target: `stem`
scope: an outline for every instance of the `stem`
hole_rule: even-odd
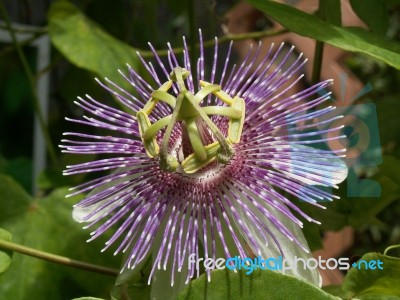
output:
[[[217,43],[220,44],[232,41],[237,41],[249,39],[258,39],[269,36],[274,36],[286,33],[288,32],[287,28],[282,30],[269,31],[260,31],[238,34],[229,34],[218,38]],[[149,58],[154,56],[153,52],[144,50],[138,50],[141,56],[145,58]],[[211,39],[204,42],[203,44],[205,48],[212,47],[215,43],[215,39]],[[155,52],[160,56],[167,56],[169,50],[159,50]],[[185,49],[182,47],[177,47],[172,49],[173,53],[177,54],[183,51]],[[194,46],[197,50],[200,46],[199,42]],[[188,50],[193,49],[191,44]]]
[[[390,250],[400,248],[400,244],[396,245],[389,246],[388,248],[386,248],[383,254],[386,255],[387,255],[387,254]]]
[[[37,39],[41,37],[44,33],[36,33],[38,34],[34,34],[31,38],[27,39],[20,43],[20,47],[21,45],[22,47],[30,44],[36,40]],[[7,45],[9,46],[4,46],[0,52],[0,58],[8,53],[15,51],[15,47],[11,45]],[[1,30],[1,26],[0,28]]]
[[[40,103],[39,99],[37,95],[36,82],[35,78],[31,70],[28,62],[19,43],[18,42],[15,33],[8,15],[3,4],[3,0],[0,0],[0,11],[6,23],[6,25],[10,33],[13,45],[16,50],[30,84],[32,94],[33,98],[33,105],[35,113],[37,117],[45,140],[49,155],[52,161],[53,165],[57,165],[57,160],[56,153],[52,144],[49,132],[42,112],[40,108]]]
[[[61,62],[63,58],[61,55],[57,54],[50,63],[49,65],[42,69],[38,71],[37,72],[35,75],[35,80],[37,80],[42,76],[48,72],[49,72],[54,68]]]
[[[318,83],[320,81],[320,77],[322,66],[323,51],[324,47],[324,43],[319,41],[316,41],[315,49],[314,54],[314,62],[312,72],[311,83],[314,84]]]
[[[321,73],[323,55],[324,45],[324,43],[320,41],[316,41],[314,53],[314,62],[312,71],[311,84],[315,84],[319,82]],[[322,8],[323,2],[325,0],[320,0],[319,3],[319,8],[317,14],[323,20],[325,19],[324,12]]]
[[[14,243],[3,240],[0,240],[0,248],[20,253],[26,255],[41,259],[58,264],[80,269],[88,271],[102,274],[112,276],[116,276],[119,274],[118,270],[88,263],[53,254],[52,254]]]

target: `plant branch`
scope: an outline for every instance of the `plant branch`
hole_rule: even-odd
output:
[[[37,39],[41,37],[44,33],[35,33],[32,37],[21,42],[20,41],[20,46],[24,47],[25,46],[30,44],[36,40]],[[4,46],[0,52],[0,58],[4,55],[5,55],[14,51],[15,51],[15,47],[12,45],[6,45],[8,46]]]
[[[60,54],[56,54],[56,55],[52,60],[49,65],[44,68],[40,70],[36,73],[35,78],[37,80],[42,76],[53,69],[54,68],[61,62],[63,58]]]
[[[23,67],[25,73],[28,78],[33,98],[33,106],[41,128],[46,144],[49,155],[52,161],[53,165],[57,165],[57,157],[50,136],[45,119],[40,107],[40,102],[37,94],[36,81],[25,55],[20,45],[17,40],[15,33],[8,15],[3,4],[3,0],[0,0],[0,12],[4,19],[7,27],[10,33],[13,45],[16,50]]]
[[[110,268],[88,263],[49,253],[45,252],[4,240],[0,240],[0,249],[3,249],[12,251],[44,260],[58,264],[80,269],[101,274],[112,276],[116,276],[119,274],[118,270]]]
[[[45,27],[29,28],[31,27],[16,27],[18,28],[14,28],[14,32],[23,33],[28,33],[33,34],[40,35],[48,33],[48,29]],[[0,29],[10,30],[6,23],[0,21]]]

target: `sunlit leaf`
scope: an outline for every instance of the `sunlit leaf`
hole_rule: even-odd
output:
[[[345,50],[367,54],[377,59],[381,60],[394,67],[400,70],[400,44],[395,42],[390,41],[377,35],[368,32],[360,28],[344,28],[335,26],[323,21],[314,15],[310,15],[295,8],[277,2],[265,0],[247,0],[249,2],[289,30],[304,36],[312,38],[327,43]]]
[[[135,53],[135,49],[113,37],[106,32],[98,25],[85,16],[81,11],[68,1],[54,1],[49,11],[49,33],[52,42],[61,53],[70,61],[74,64],[80,67],[100,75],[103,77],[108,77],[113,80],[123,82],[117,71],[118,68],[125,68],[125,64],[128,63],[133,67],[137,65],[138,59]]]
[[[100,253],[101,246],[99,242],[104,242],[104,240],[87,244],[88,232],[83,231],[80,225],[72,221],[72,205],[77,199],[64,199],[67,192],[66,188],[56,190],[46,197],[37,199],[31,197],[10,177],[0,175],[0,226],[10,232],[13,236],[13,242],[36,249],[100,265],[117,268],[119,267],[119,259],[110,254]],[[61,294],[65,299],[69,299],[89,294],[103,297],[107,297],[115,278],[59,265],[14,252],[12,266],[2,275],[0,287],[1,299],[58,299]]]
[[[216,270],[211,273],[211,282],[207,282],[207,278],[204,274],[197,279],[191,282],[187,288],[179,295],[178,300],[217,299],[241,299],[262,300],[267,299],[271,300],[280,299],[317,299],[321,300],[334,299],[340,299],[325,292],[317,287],[306,282],[298,278],[268,270],[255,270],[252,274],[247,275],[242,271],[235,272],[226,269],[222,270]]]
[[[91,297],[83,297],[79,298],[75,298],[72,300],[104,300],[106,299]]]
[[[141,300],[145,300],[152,299],[154,298],[150,298],[150,294],[151,286],[150,286],[143,282],[144,283],[137,283],[133,285],[124,284],[119,286],[115,286],[111,289],[110,296],[111,296],[111,300],[123,300],[128,299],[128,296],[130,296],[130,299]],[[163,299],[167,299],[169,298],[165,298]]]
[[[359,261],[362,260],[367,262],[374,261],[373,268],[366,269],[365,264],[360,265],[360,269],[352,267],[348,272],[342,285],[342,289],[346,299],[351,299],[355,298],[360,299],[400,299],[400,287],[399,283],[400,273],[400,258],[397,258],[377,253],[368,253],[361,257]],[[377,263],[381,260],[383,269],[379,269]]]
[[[4,250],[0,248],[0,274],[6,271],[7,270],[11,263],[12,257],[12,252],[10,251]],[[7,231],[1,228],[0,229],[0,240],[4,240],[10,242],[11,240],[11,234]]]

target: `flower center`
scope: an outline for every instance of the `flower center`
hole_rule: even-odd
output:
[[[207,166],[215,160],[223,164],[227,164],[235,153],[232,145],[240,141],[245,115],[245,103],[243,99],[236,96],[232,98],[225,92],[221,90],[221,86],[200,80],[201,89],[195,94],[187,90],[185,80],[189,75],[189,71],[177,66],[172,72],[169,80],[158,89],[152,92],[151,97],[144,107],[136,115],[138,122],[141,139],[147,154],[151,159],[159,157],[161,169],[171,172],[175,171],[180,165],[185,173],[194,173]],[[168,151],[172,131],[177,121],[182,121],[183,137],[188,137],[193,152],[185,157],[183,161],[179,163],[177,157]],[[172,108],[172,114],[162,118],[151,124],[149,116],[156,105],[159,101],[164,102]],[[220,130],[209,117],[211,115],[219,115],[229,118],[227,137],[224,136]],[[200,106],[203,99],[211,93],[228,106]],[[206,127],[211,132],[216,141],[205,145],[205,140],[202,136]],[[179,91],[176,98],[168,92],[175,81]],[[157,143],[156,135],[166,126],[165,132],[160,145]]]

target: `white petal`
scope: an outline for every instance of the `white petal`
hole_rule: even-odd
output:
[[[171,248],[170,255],[166,270],[160,269],[156,269],[153,274],[151,281],[151,286],[150,299],[158,300],[171,299],[176,299],[186,286],[186,278],[188,274],[188,268],[187,270],[188,261],[186,257],[183,265],[182,271],[178,271],[178,265],[175,266],[175,270],[172,274],[172,265],[173,255],[177,246],[176,240],[174,241]],[[153,265],[154,263],[154,259],[157,255],[159,250],[160,240],[161,234],[156,239],[155,244],[152,251]],[[164,232],[166,222],[163,222],[158,232]],[[171,275],[174,278],[173,282],[173,286],[171,286]]]
[[[281,172],[292,178],[303,182],[309,185],[335,185],[343,182],[346,178],[348,173],[348,169],[343,159],[332,153],[324,153],[322,157],[318,157],[318,152],[314,155],[312,153],[319,150],[312,147],[301,145],[290,145],[291,151],[292,161],[289,171],[283,171]],[[302,156],[303,158],[307,154],[306,162],[296,163],[296,159]],[[322,180],[328,184],[321,184],[319,180]],[[308,177],[303,176],[306,173]],[[301,150],[301,154],[297,152]]]
[[[271,205],[266,204],[262,198],[257,196],[253,198],[261,204],[285,226],[296,238],[303,248],[307,249],[308,253],[299,247],[296,243],[292,241],[276,227],[274,225],[263,213],[256,208],[252,210],[256,217],[265,224],[266,224],[269,230],[276,238],[278,240],[283,252],[284,259],[292,260],[296,257],[306,260],[312,258],[312,256],[302,231],[298,224],[294,223],[294,222]],[[264,230],[256,226],[254,220],[246,217],[242,210],[240,221],[246,226],[247,230],[251,232],[253,239],[255,239],[260,247],[262,259],[277,258],[282,255],[276,243],[270,237],[268,245],[265,245],[264,239],[259,230]],[[306,268],[305,270],[300,267],[287,270],[279,270],[281,273],[298,277],[310,283],[320,287],[322,286],[322,279],[317,269],[314,270]],[[236,218],[232,218],[236,224],[238,229],[246,240],[246,237],[240,227]],[[268,238],[268,233],[264,232],[264,233]],[[247,241],[249,246],[252,244]],[[252,250],[256,253],[255,249]],[[275,200],[279,202],[276,198]]]
[[[104,199],[91,205],[83,207],[79,206],[75,206],[73,209],[72,216],[74,220],[80,223],[85,222],[87,223],[92,222],[98,218],[109,213],[115,209],[120,203],[119,198],[123,191],[121,191],[111,195]],[[100,186],[96,188],[89,193],[86,198],[90,197],[105,190],[106,189],[115,187],[117,184],[128,181],[143,174],[139,171],[137,174],[122,176],[117,179],[110,181],[105,182]],[[115,174],[119,173],[123,175],[125,171],[126,172],[131,170],[136,167],[125,167],[123,168],[119,168],[113,171],[111,174]],[[106,203],[114,202],[103,209],[102,209],[85,221],[86,217]],[[132,191],[132,197],[136,196]]]
[[[72,215],[73,219],[78,222],[81,223],[85,222],[86,223],[92,222],[106,213],[112,211],[112,210],[117,204],[115,203],[111,205],[107,206],[107,208],[99,211],[89,218],[87,220],[86,217],[88,216],[93,212],[109,200],[108,200],[108,198],[104,200],[94,204],[90,206],[84,207],[77,206],[73,208]]]

